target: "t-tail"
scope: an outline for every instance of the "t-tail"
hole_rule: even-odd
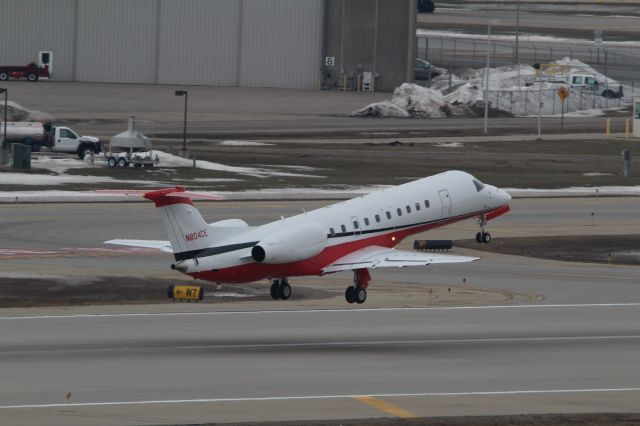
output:
[[[186,192],[184,187],[177,187],[157,190],[145,193],[144,198],[153,201],[160,212],[162,220],[176,260],[181,261],[197,257],[198,253],[212,246],[217,239],[215,230],[210,227],[192,203],[192,198],[202,198],[218,200],[223,197],[205,195]],[[176,269],[179,269],[179,261],[176,265]]]

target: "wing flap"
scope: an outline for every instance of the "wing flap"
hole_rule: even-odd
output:
[[[169,241],[151,240],[140,240],[118,239],[114,239],[105,242],[105,244],[109,244],[129,246],[135,247],[155,249],[160,250],[164,252],[173,253],[171,245]]]
[[[470,262],[480,259],[476,257],[449,255],[436,253],[418,252],[406,251],[374,246],[365,248],[349,254],[329,265],[323,269],[322,273],[326,274],[341,271],[365,268],[371,268],[421,266],[426,266],[431,264],[460,263]]]

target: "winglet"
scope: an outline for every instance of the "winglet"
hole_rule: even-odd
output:
[[[192,192],[187,192],[183,186],[177,186],[172,188],[164,188],[144,193],[143,197],[154,202],[157,207],[161,207],[176,204],[188,204],[193,205],[191,199],[198,199],[219,200],[224,199],[224,197],[216,195],[201,194]]]

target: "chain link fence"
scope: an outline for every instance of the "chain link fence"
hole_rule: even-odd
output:
[[[621,107],[630,104],[619,98],[609,99],[587,87],[574,87],[569,89],[569,94],[563,103],[558,96],[558,89],[545,89],[541,90],[532,87],[519,90],[489,90],[487,96],[490,108],[496,108],[516,116],[538,115],[539,111],[538,105],[541,101],[541,115],[559,115],[564,110],[564,114],[592,109],[600,109],[614,107]],[[636,91],[640,96],[640,90],[636,90],[636,83],[628,82],[624,87],[631,87],[631,92],[624,96],[633,95]]]
[[[490,67],[513,65],[516,54],[516,48],[515,43],[493,41],[432,36],[417,36],[417,57],[428,61],[437,66],[455,71],[466,68],[480,68],[486,66],[487,50],[489,54]],[[566,57],[579,60],[589,65],[601,73],[615,80],[640,82],[640,58],[624,54],[610,49],[579,47],[564,47],[520,42],[518,50],[518,63],[524,64],[547,63]]]

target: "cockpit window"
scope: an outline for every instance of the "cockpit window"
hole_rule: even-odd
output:
[[[485,186],[484,184],[476,179],[473,179],[473,182],[478,192],[482,191],[482,190]]]

